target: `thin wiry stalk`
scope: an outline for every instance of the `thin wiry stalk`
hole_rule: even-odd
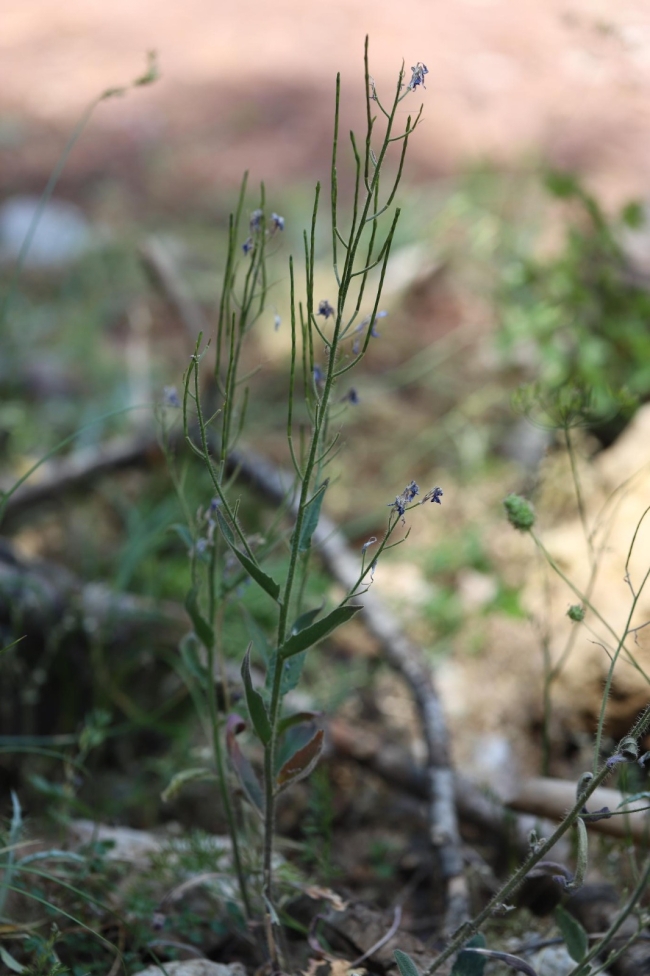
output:
[[[296,337],[295,299],[294,284],[294,270],[292,256],[289,260],[290,278],[290,306],[291,328],[291,352],[287,423],[287,439],[293,466],[298,478],[302,478],[300,466],[296,457],[293,442],[293,409],[295,390]]]
[[[574,449],[570,434],[570,430],[568,426],[564,426],[564,430],[565,442],[569,458],[579,515],[585,538],[589,551],[590,560],[593,564],[594,558],[594,550],[592,537],[588,527],[584,502]]]
[[[232,845],[233,859],[244,910],[247,920],[253,918],[247,883],[241,855],[238,832],[231,800],[227,772],[225,766],[221,733],[221,724],[217,699],[215,680],[215,644],[212,640],[206,648],[208,664],[207,687],[207,697],[212,739],[212,743],[220,794],[228,825],[228,831]],[[208,595],[209,601],[209,619],[214,633],[216,633],[216,546],[213,546],[209,577]],[[225,679],[223,685],[227,686]]]
[[[561,569],[535,533],[531,531],[531,536],[552,569],[566,584],[578,598],[594,615],[612,636],[617,644],[622,640],[621,649],[629,662],[642,676],[646,682],[650,685],[650,678],[636,660],[634,656],[624,643],[625,637],[621,638],[619,636],[601,614],[591,601],[586,598],[586,594],[576,587]]]
[[[337,229],[338,180],[337,175],[337,159],[340,106],[340,73],[337,73],[336,84],[334,126],[332,149],[331,178],[331,205],[332,239],[333,268],[337,283],[340,288],[341,282],[338,267],[337,244],[340,235]]]

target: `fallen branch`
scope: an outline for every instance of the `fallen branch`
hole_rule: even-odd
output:
[[[377,775],[388,784],[421,800],[429,800],[429,780],[424,769],[414,762],[405,750],[384,741],[378,736],[365,730],[360,734],[359,729],[335,716],[328,724],[328,742],[333,755],[352,760]],[[546,824],[540,824],[539,816],[511,812],[497,799],[490,796],[465,776],[454,772],[454,791],[457,814],[461,822],[478,828],[499,845],[512,849],[521,857],[529,852],[531,831],[535,828],[544,830]],[[564,855],[554,852],[553,857],[562,861]]]
[[[515,791],[506,800],[507,805],[515,810],[557,821],[562,820],[566,812],[574,803],[576,790],[575,782],[545,777],[526,779],[518,783]],[[643,842],[647,841],[650,822],[646,812],[640,812],[639,808],[647,809],[649,805],[648,800],[640,800],[628,806],[626,815],[617,814],[611,818],[587,821],[587,825],[589,829],[606,835]],[[617,790],[603,787],[599,787],[590,798],[589,811],[595,813],[606,807],[611,811],[615,811],[624,798],[624,794]]]

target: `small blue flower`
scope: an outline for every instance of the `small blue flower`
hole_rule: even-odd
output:
[[[355,388],[350,388],[346,395],[342,398],[342,402],[348,402],[352,405],[358,405],[360,401],[358,394]]]
[[[360,344],[360,340],[357,338],[353,341],[352,350],[353,355],[357,355],[359,352]]]
[[[214,496],[211,500],[209,508],[210,513],[214,513],[221,504],[220,498]]]
[[[412,76],[408,86],[407,87],[408,90],[415,90],[416,87],[421,84],[423,88],[426,88],[424,81],[424,77],[428,72],[427,67],[421,62],[417,62],[416,66],[412,66]]]
[[[404,491],[404,495],[409,503],[419,492],[419,486],[412,480],[407,486]]]
[[[270,225],[271,233],[272,233],[278,230],[283,231],[285,227],[285,221],[283,217],[274,212],[271,214]]]
[[[379,337],[380,335],[376,328],[376,323],[378,319],[386,317],[389,313],[383,309],[382,311],[378,312],[373,320],[370,332],[371,336],[375,337]],[[362,320],[355,330],[355,332],[360,332],[366,329],[370,323],[370,316],[368,316]]]
[[[405,507],[406,503],[403,496],[396,496],[395,501],[386,506],[395,510],[400,517],[404,518],[405,511]]]
[[[198,555],[204,554],[207,548],[208,544],[208,540],[204,538],[199,538],[195,545],[195,550]]]
[[[432,503],[442,504],[441,499],[444,493],[440,487],[436,486],[425,495],[422,499],[422,504],[428,501]]]
[[[181,408],[181,403],[175,386],[165,386],[163,392],[163,405],[168,407],[177,408]]]
[[[249,225],[252,233],[259,231],[261,227],[264,214],[261,209],[255,209],[251,214]]]
[[[321,367],[318,365],[314,365],[313,371],[313,375],[314,383],[318,385],[323,382],[323,373]]]
[[[412,501],[419,492],[419,486],[412,480],[406,487],[402,493],[402,494],[396,497],[395,501],[388,506],[394,510],[403,521],[407,505]]]
[[[252,237],[250,237],[242,244],[242,250],[246,256],[253,248],[254,244]]]
[[[274,330],[277,332],[281,324],[281,319],[280,315],[276,312],[274,316]]]
[[[624,763],[628,761],[625,756],[617,753],[607,759],[605,764],[610,770],[616,765],[620,763]]]
[[[323,316],[327,319],[335,314],[335,310],[328,300],[322,300],[319,304],[317,314]]]

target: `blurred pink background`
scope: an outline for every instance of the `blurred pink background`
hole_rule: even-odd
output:
[[[650,4],[641,0],[409,0],[272,0],[5,0],[0,15],[0,189],[12,191],[47,172],[60,152],[63,137],[91,99],[106,87],[126,83],[142,72],[147,49],[158,51],[162,78],[156,85],[102,105],[70,164],[72,177],[108,169],[136,174],[145,156],[153,194],[199,194],[216,182],[229,187],[247,166],[254,177],[285,184],[326,174],[334,76],[340,68],[348,104],[361,109],[363,37],[371,36],[371,71],[385,94],[403,57],[407,68],[422,59],[428,67],[424,125],[414,144],[409,176],[413,179],[445,174],[487,159],[507,168],[535,165],[541,160],[581,170],[608,202],[645,194],[650,172]],[[403,112],[418,107],[421,88]]]

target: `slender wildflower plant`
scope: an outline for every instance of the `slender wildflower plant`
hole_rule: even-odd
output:
[[[209,347],[200,335],[185,376],[182,398],[169,389],[165,400],[170,408],[181,402],[185,440],[209,472],[214,498],[196,522],[208,530],[193,545],[194,584],[186,603],[194,628],[190,643],[202,645],[205,664],[203,689],[207,695],[217,776],[232,838],[234,860],[246,913],[261,907],[271,963],[280,966],[283,954],[274,871],[277,795],[312,771],[323,747],[323,728],[318,728],[287,753],[287,733],[297,719],[284,713],[283,700],[299,679],[306,651],[360,611],[359,599],[371,583],[375,566],[412,507],[428,501],[441,504],[442,490],[436,487],[415,501],[421,490],[413,481],[390,503],[385,534],[363,546],[357,580],[335,607],[305,607],[313,537],[329,483],[327,471],[337,448],[339,436],[336,425],[342,402],[353,408],[360,400],[355,388],[347,385],[348,376],[378,337],[377,322],[387,314],[380,306],[386,270],[400,212],[393,204],[402,175],[409,141],[420,120],[423,107],[404,121],[401,106],[424,81],[428,68],[418,61],[408,82],[402,65],[391,101],[383,103],[369,72],[367,38],[364,55],[366,130],[362,138],[348,133],[355,176],[350,219],[342,221],[339,207],[340,75],[336,81],[329,215],[333,277],[328,295],[315,292],[316,242],[321,203],[321,185],[316,186],[310,227],[302,233],[303,297],[299,298],[298,262],[290,255],[288,269],[291,344],[286,431],[293,481],[283,514],[289,530],[279,524],[261,540],[247,531],[232,484],[236,445],[244,425],[249,391],[239,369],[246,336],[265,312],[269,290],[268,261],[283,236],[285,219],[268,210],[264,185],[255,210],[247,212],[246,177],[229,223],[228,248],[214,344],[214,365],[210,379],[203,383],[202,366]],[[248,580],[272,602],[276,624],[271,642],[254,629],[241,667],[248,721],[263,750],[263,774],[261,782],[236,739],[247,723],[218,704],[211,676],[223,651],[222,612],[225,602]],[[226,751],[244,792],[262,822],[261,884],[246,869],[224,762]],[[261,690],[253,683],[253,663],[264,665],[267,679]],[[279,328],[280,318],[275,310],[274,327]],[[252,662],[253,649],[262,660]],[[347,390],[338,392],[344,378]]]

